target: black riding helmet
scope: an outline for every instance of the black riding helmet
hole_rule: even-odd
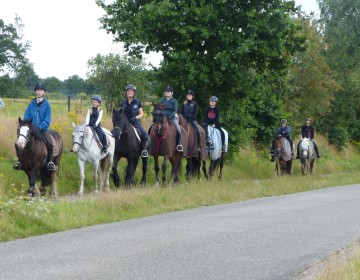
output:
[[[46,91],[46,88],[44,84],[40,83],[39,83],[35,85],[34,90],[35,92],[37,89],[41,89],[45,91]]]
[[[190,89],[185,93],[191,95],[194,97],[194,91]]]

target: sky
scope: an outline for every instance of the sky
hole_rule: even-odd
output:
[[[100,24],[98,20],[104,13],[102,9],[96,5],[95,0],[0,0],[0,18],[4,20],[5,24],[14,23],[15,13],[19,16],[25,26],[23,31],[24,39],[31,42],[31,48],[28,52],[28,59],[33,63],[35,72],[40,78],[55,77],[63,81],[73,75],[77,75],[86,80],[87,66],[87,61],[99,53],[103,55],[111,53],[118,53],[123,54],[123,46],[119,43],[113,43],[111,34],[107,34],[104,30],[100,29]],[[317,13],[318,6],[315,0],[295,0],[297,5],[301,5],[303,10],[308,13],[314,11]],[[156,66],[160,64],[161,54],[152,54],[145,56],[146,62],[151,63]]]

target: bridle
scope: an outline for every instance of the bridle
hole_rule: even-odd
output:
[[[85,129],[83,129],[84,127],[85,126],[81,126],[78,132],[80,134],[78,138],[82,140],[80,142],[76,141],[73,140],[73,145],[78,144],[79,146],[79,148],[86,149],[86,150],[91,146],[94,139],[94,132],[91,140],[91,141],[88,147],[85,147],[84,141],[85,139],[85,132],[86,126]],[[74,132],[75,134],[75,131]]]
[[[124,127],[124,117],[127,118],[123,115],[121,115],[120,111],[118,111],[119,117],[119,121],[118,119],[117,123],[121,123],[119,124],[123,126],[121,127],[117,125],[113,126],[113,131],[119,131],[119,136],[117,138],[118,141],[120,139],[122,134],[124,134],[128,132],[128,129],[125,130]],[[113,119],[113,123],[115,122]]]

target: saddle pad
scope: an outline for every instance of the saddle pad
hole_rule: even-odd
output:
[[[51,139],[53,144],[53,156],[58,156],[60,152],[60,148],[61,148],[59,145],[59,144],[53,136],[54,135],[49,134],[51,135]]]
[[[138,131],[135,127],[131,125],[134,130],[136,137],[137,138],[140,143],[141,141],[141,139],[139,135]]]

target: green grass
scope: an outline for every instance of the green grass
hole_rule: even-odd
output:
[[[187,182],[182,174],[181,184],[154,188],[154,167],[153,160],[149,158],[148,183],[145,187],[138,186],[130,190],[116,189],[111,185],[112,192],[93,196],[92,165],[86,164],[86,170],[85,191],[87,196],[80,198],[76,195],[79,189],[80,178],[76,155],[69,152],[71,145],[71,118],[67,113],[66,103],[57,102],[53,107],[54,115],[53,126],[60,130],[64,141],[64,151],[60,168],[60,175],[57,181],[60,199],[56,201],[45,199],[33,199],[25,196],[28,184],[28,180],[24,172],[12,170],[13,159],[15,155],[13,145],[16,135],[14,125],[22,107],[26,107],[26,102],[16,102],[6,101],[7,110],[0,110],[2,121],[0,125],[0,140],[2,144],[0,150],[0,242],[91,225],[131,219],[204,206],[214,205],[263,197],[287,194],[321,188],[357,183],[359,182],[360,158],[356,147],[350,147],[342,153],[338,152],[321,137],[317,138],[323,158],[317,163],[315,176],[302,176],[299,161],[294,161],[294,176],[274,178],[274,163],[269,162],[265,151],[256,151],[252,148],[244,149],[234,156],[233,160],[226,162],[223,172],[223,178],[221,182],[215,180],[208,182],[204,179]],[[85,116],[85,109],[77,106],[77,111],[72,113],[81,121]],[[123,180],[126,162],[123,158],[118,168]],[[140,180],[141,165],[136,172],[136,181]],[[109,124],[109,116],[105,116],[104,124]]]

